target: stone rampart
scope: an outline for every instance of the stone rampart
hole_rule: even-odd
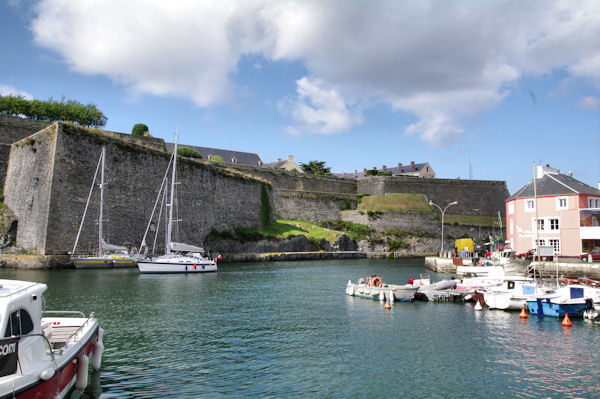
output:
[[[375,176],[357,179],[357,192],[373,195],[383,195],[387,193],[420,193],[425,195],[428,200],[432,201],[442,207],[450,202],[457,201],[457,205],[453,206],[448,210],[449,214],[492,216],[497,216],[498,210],[504,217],[505,211],[504,200],[510,196],[505,181],[464,180],[456,179],[427,179],[397,176]]]
[[[420,232],[430,234],[439,239],[441,232],[441,223],[436,213],[417,213],[383,212],[375,216],[370,216],[366,213],[358,211],[343,211],[340,218],[343,220],[366,225],[376,230],[381,231],[392,229],[416,233]],[[472,238],[476,241],[481,242],[487,242],[488,237],[496,233],[498,229],[492,227],[472,225],[450,224],[444,224],[444,248],[450,250],[453,248],[455,240],[459,238]]]
[[[356,208],[356,196],[349,194],[335,194],[319,192],[296,191],[276,189],[273,193],[273,200],[275,217],[279,219],[284,219],[307,220],[312,222],[316,222],[322,220],[334,220],[339,219],[340,211],[344,209],[352,208]]]
[[[140,244],[169,161],[169,155],[164,152],[123,142],[93,129],[85,129],[70,124],[56,123],[49,128],[13,145],[6,186],[6,202],[19,218],[17,245],[44,255],[65,253],[71,250],[79,227],[102,146],[106,146],[105,188],[105,240],[111,243],[136,247]],[[175,240],[200,245],[210,229],[225,230],[235,227],[260,227],[260,190],[264,182],[187,159],[178,159],[177,209],[176,217],[182,220],[177,224]],[[90,253],[98,249],[97,225],[99,196],[94,195],[89,207],[77,252]],[[160,231],[157,242],[160,250],[163,245],[162,226],[155,225],[150,229]],[[147,242],[152,243],[153,238],[149,237]]]
[[[261,178],[270,181],[275,189],[299,191],[327,193],[344,194],[356,194],[356,180],[350,179],[343,179],[331,176],[324,176],[300,173],[264,167],[257,167],[235,164],[224,164],[220,167],[241,171]]]

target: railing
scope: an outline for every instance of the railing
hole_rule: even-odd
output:
[[[87,324],[91,322],[95,317],[93,311],[87,318],[87,320],[72,333],[65,341],[65,346],[85,328]],[[79,315],[83,318],[85,318],[85,313],[78,311],[46,311],[42,314],[64,314]]]

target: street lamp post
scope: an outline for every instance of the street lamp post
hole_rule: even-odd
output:
[[[443,209],[439,206],[431,201],[429,201],[429,205],[437,207],[440,210],[441,214],[441,247],[440,254],[443,254],[443,250],[444,230],[444,214],[448,207],[458,204],[457,200],[446,205]]]

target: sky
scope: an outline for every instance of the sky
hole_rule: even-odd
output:
[[[266,163],[292,155],[298,164],[318,159],[337,173],[401,164],[429,162],[437,177],[505,181],[511,195],[532,179],[532,165],[548,164],[597,189],[600,181],[600,5],[596,0],[550,1],[492,0],[488,1],[302,0],[242,0],[238,1],[156,0],[0,0],[0,95],[19,95],[29,99],[65,99],[95,105],[108,119],[104,129],[128,134],[136,123],[146,123],[152,135],[173,142],[176,129],[183,144],[255,153]]]

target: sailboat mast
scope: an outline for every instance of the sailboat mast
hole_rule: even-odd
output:
[[[103,145],[101,156],[101,171],[100,194],[99,219],[98,223],[99,225],[99,238],[98,236],[99,244],[99,256],[102,256],[104,254],[103,247],[103,213],[104,191],[104,181],[105,159],[105,148]]]
[[[537,199],[536,170],[535,161],[533,161],[533,178],[534,196],[535,218],[534,226],[536,234],[536,251],[532,261],[535,261],[536,254],[538,258],[538,262],[540,261],[540,257],[539,253],[540,249],[539,242],[538,210]],[[535,267],[534,268],[534,279],[536,278]]]
[[[174,192],[176,169],[177,149],[178,131],[176,131],[174,147],[173,154],[173,167],[172,172],[171,187],[169,209],[169,217],[167,225],[167,230],[166,255],[171,253],[170,245],[172,238],[172,225],[173,219],[174,197]]]

